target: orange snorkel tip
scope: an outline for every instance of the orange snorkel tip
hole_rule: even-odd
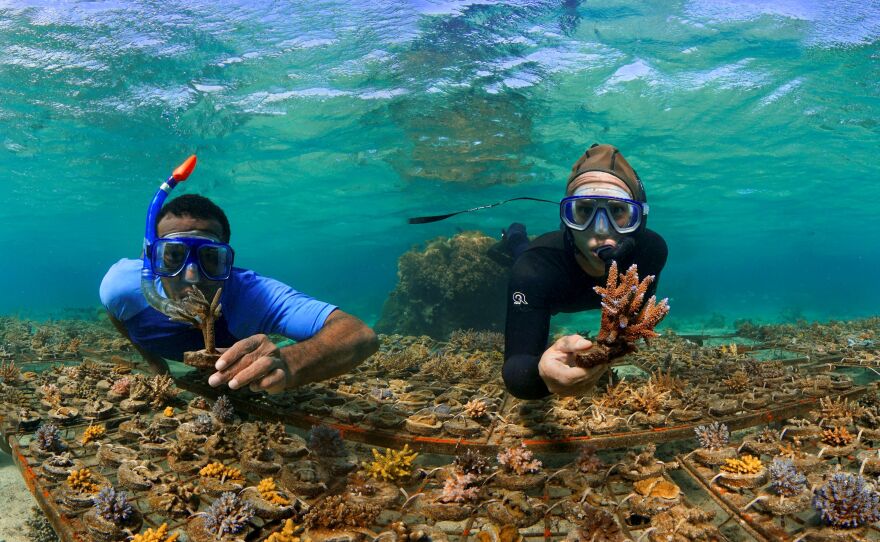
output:
[[[172,176],[174,180],[180,182],[185,181],[195,168],[197,160],[196,155],[191,155],[180,165],[173,171]]]

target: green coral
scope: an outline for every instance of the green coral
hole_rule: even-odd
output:
[[[386,302],[376,329],[379,333],[399,333],[416,336],[427,335],[443,339],[456,329],[497,330],[503,329],[506,306],[506,294],[508,269],[497,264],[487,256],[487,250],[497,241],[480,232],[462,232],[450,238],[440,237],[430,241],[424,249],[413,248],[401,256],[398,263],[398,284]]]
[[[413,471],[413,463],[419,454],[411,451],[406,444],[403,449],[399,450],[386,449],[384,455],[379,453],[376,449],[371,450],[374,458],[372,462],[362,462],[362,467],[366,475],[377,480],[392,481],[390,482],[401,480],[410,477]]]

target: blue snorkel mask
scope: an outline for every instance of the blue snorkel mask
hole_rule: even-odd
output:
[[[227,280],[231,272],[234,253],[229,245],[215,240],[198,237],[174,237],[158,238],[156,226],[156,219],[166,199],[178,183],[185,181],[195,168],[197,159],[194,154],[180,165],[158,189],[151,202],[147,213],[143,249],[143,263],[141,275],[141,288],[145,298],[152,307],[169,316],[180,313],[183,309],[180,303],[162,295],[157,288],[156,277],[175,277],[191,266],[197,267],[202,276],[210,280]]]

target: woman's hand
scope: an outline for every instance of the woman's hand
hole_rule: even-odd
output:
[[[539,374],[547,386],[550,392],[562,396],[573,396],[582,395],[590,391],[595,385],[597,381],[611,365],[605,364],[587,369],[576,366],[576,355],[587,351],[593,346],[592,342],[578,335],[568,335],[561,338],[545,351],[538,364]]]
[[[287,364],[281,355],[280,349],[264,334],[258,334],[239,341],[229,348],[225,350],[215,364],[216,373],[212,374],[208,381],[209,385],[216,387],[224,383],[228,383],[230,389],[236,389],[249,385],[251,390],[256,392],[265,391],[271,394],[283,392],[288,386],[291,372]]]

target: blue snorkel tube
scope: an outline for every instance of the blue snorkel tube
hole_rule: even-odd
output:
[[[180,307],[178,303],[160,294],[156,287],[156,277],[152,265],[152,247],[158,238],[156,227],[156,218],[165,201],[170,193],[179,182],[185,181],[195,168],[197,159],[196,155],[192,155],[173,171],[166,181],[162,183],[153,198],[147,211],[143,251],[143,265],[141,275],[141,289],[146,300],[155,309],[167,315],[175,313]]]

